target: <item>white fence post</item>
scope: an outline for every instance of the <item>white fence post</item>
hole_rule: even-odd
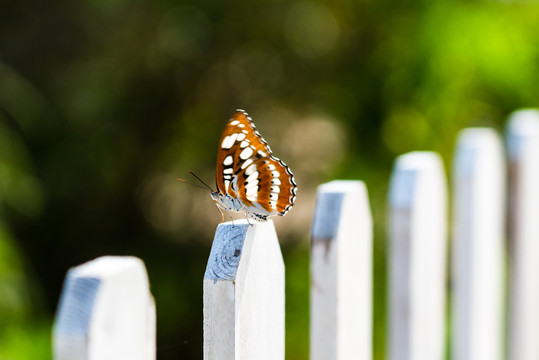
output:
[[[457,360],[498,360],[502,358],[503,348],[503,258],[505,227],[505,179],[506,175],[502,140],[492,128],[470,128],[462,131],[458,139],[454,163],[453,185],[454,189],[453,244],[453,283],[454,287],[453,306],[453,358]]]
[[[333,181],[319,186],[312,228],[311,257],[311,287],[310,360],[362,359],[367,360],[372,358],[372,222],[366,186],[360,181]]]
[[[54,360],[148,360],[155,359],[155,306],[149,290],[147,274],[143,262],[136,257],[121,257],[105,256],[68,270],[64,284],[53,331]]]
[[[217,229],[208,262],[203,282],[204,296],[204,359],[209,360],[253,359],[284,360],[284,265],[275,229],[272,221],[250,225],[244,220],[220,224]]]
[[[511,259],[510,268],[508,358],[513,360],[539,360],[539,110],[522,110],[514,113],[510,116],[507,131],[507,140],[510,165],[509,201],[509,218]]]
[[[444,360],[445,298],[447,243],[447,186],[442,161],[437,153],[427,152],[413,152],[401,156],[396,159],[390,186],[389,201],[389,310],[389,332],[388,351],[390,360]]]

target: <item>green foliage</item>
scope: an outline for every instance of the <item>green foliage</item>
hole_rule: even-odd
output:
[[[287,359],[309,359],[309,344],[305,341],[306,336],[309,332],[309,311],[310,313],[309,300],[310,283],[309,274],[309,248],[305,247],[294,247],[291,249],[284,248],[284,259],[286,266],[285,278],[286,310],[286,319],[285,323],[286,327],[286,342],[285,346]]]
[[[0,359],[4,360],[37,359],[50,359],[50,321],[38,320],[44,317],[37,312],[42,307],[38,304],[42,301],[36,288],[32,286],[33,281],[29,279],[21,257],[20,249],[16,245],[12,237],[4,225],[0,224],[0,347]]]
[[[51,358],[51,347],[50,342],[51,334],[50,321],[44,321],[40,322],[34,321],[24,325],[20,324],[11,326],[4,330],[1,335],[0,348],[0,360],[46,360]]]

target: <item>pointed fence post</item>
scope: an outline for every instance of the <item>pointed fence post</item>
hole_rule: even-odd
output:
[[[503,258],[505,230],[505,214],[506,176],[503,148],[500,136],[491,128],[470,128],[462,131],[458,139],[454,163],[453,194],[454,198],[453,217],[453,285],[454,289],[453,304],[453,360],[502,360],[503,348]]]
[[[507,139],[509,158],[510,179],[509,188],[509,218],[511,259],[510,264],[509,309],[508,359],[533,360],[539,359],[539,110],[519,110],[510,116],[507,131]]]
[[[203,282],[204,300],[204,359],[209,360],[255,359],[266,360],[284,360],[284,265],[279,244],[273,222],[249,224],[244,220],[220,224],[217,229],[208,262]]]
[[[120,359],[141,360],[155,360],[155,305],[149,290],[148,280],[144,264],[140,259],[133,257],[123,257],[105,256],[68,270],[64,284],[53,331],[54,360],[116,360]]]
[[[389,332],[388,351],[390,360],[444,360],[445,296],[447,245],[447,186],[442,161],[438,154],[430,152],[413,152],[397,157],[390,184],[389,203],[389,323]]]
[[[324,360],[355,359],[368,360],[372,358],[372,222],[366,186],[360,181],[333,181],[319,186],[315,211],[312,227],[311,256],[311,312],[310,335],[310,360]]]

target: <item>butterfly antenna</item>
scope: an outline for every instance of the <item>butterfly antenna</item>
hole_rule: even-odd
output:
[[[189,184],[189,185],[194,186],[205,190],[209,190],[204,186],[201,186],[197,184],[195,184],[193,183],[180,178],[177,178],[178,181]]]
[[[208,189],[212,192],[214,192],[214,190],[201,179],[195,174],[190,170],[189,169],[189,173],[192,175],[204,185],[205,185],[207,189]]]

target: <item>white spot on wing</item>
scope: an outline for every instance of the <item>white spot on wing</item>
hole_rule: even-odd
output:
[[[228,166],[232,164],[233,162],[233,157],[230,155],[228,155],[223,161],[223,165]]]
[[[242,141],[240,145],[240,148],[244,148],[248,146],[249,144],[249,142],[247,141]],[[241,135],[243,135],[242,133]]]
[[[256,168],[256,164],[252,164],[245,170],[245,174],[248,176],[249,176],[254,172],[256,172],[257,166]]]
[[[260,155],[263,157],[266,157],[267,155],[267,153],[261,150],[259,150],[258,153]]]
[[[250,186],[246,187],[246,196],[254,196],[256,198],[258,194],[258,187],[256,186]]]
[[[257,171],[255,171],[251,173],[246,180],[247,185],[245,186],[250,187],[254,186],[255,187],[255,189],[258,184],[258,178],[259,172]]]
[[[276,200],[274,201],[278,200],[278,194],[272,193],[270,193],[270,199],[272,200]]]
[[[239,120],[235,120],[231,122],[230,125],[236,125],[240,123],[240,121]]]
[[[231,147],[227,144],[229,144],[230,136],[226,136],[223,140],[221,146],[221,148],[226,149],[230,148]]]
[[[275,170],[276,169],[275,165],[271,164],[269,164],[268,167],[269,170]]]
[[[231,174],[233,173],[233,169],[231,168],[225,168],[223,171],[224,174]]]
[[[221,148],[226,149],[230,149],[234,144],[239,134],[235,133],[225,137],[221,145]]]
[[[246,147],[240,154],[240,158],[243,160],[245,160],[249,158],[253,153],[253,151],[250,147]]]
[[[239,133],[237,139],[237,141],[241,141],[245,139],[246,135],[246,134],[242,132],[243,133]]]
[[[245,169],[248,166],[254,161],[250,159],[248,159],[242,164],[241,169]]]
[[[281,174],[277,171],[275,170],[271,172],[272,177],[278,178],[280,175]]]
[[[243,128],[246,126],[243,124],[239,124],[238,127]]]
[[[271,180],[271,184],[277,185],[281,185],[280,179],[276,178],[275,178]]]
[[[270,190],[271,192],[276,193],[278,194],[280,191],[280,187],[278,186],[274,186],[276,185],[272,186],[271,185]]]

